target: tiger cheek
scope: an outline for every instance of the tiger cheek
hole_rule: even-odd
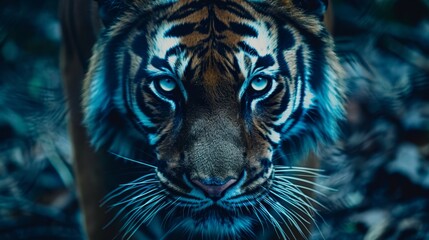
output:
[[[183,155],[178,143],[173,141],[174,137],[168,134],[166,134],[162,141],[155,147],[158,161],[158,169],[168,175],[177,178],[182,168],[182,162],[181,160]]]
[[[253,136],[254,141],[253,139],[252,145],[255,146],[251,148],[248,150],[247,167],[249,175],[250,176],[254,176],[264,171],[264,168],[268,166],[263,162],[267,160],[271,161],[270,150],[269,152],[270,147],[269,143],[268,143],[263,139],[261,137],[257,137]]]
[[[159,151],[158,149],[159,155],[159,162],[158,166],[159,170],[173,177],[178,178],[177,174],[179,171],[181,167],[180,162],[180,153],[177,151],[172,151],[170,148],[170,151],[161,147]]]

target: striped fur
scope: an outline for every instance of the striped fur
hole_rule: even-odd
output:
[[[106,199],[106,204],[123,207],[117,216],[125,214],[122,234],[127,238],[158,214],[165,212],[171,217],[170,225],[187,229],[196,236],[240,238],[242,232],[248,237],[257,237],[256,227],[277,218],[278,223],[272,226],[279,237],[286,237],[283,224],[296,226],[304,236],[305,229],[300,229],[300,215],[310,215],[314,208],[306,202],[312,200],[299,190],[299,179],[289,178],[296,172],[317,175],[313,170],[295,168],[295,172],[274,166],[287,164],[296,165],[311,152],[332,142],[338,137],[338,122],[343,116],[343,89],[338,62],[333,50],[333,44],[319,17],[298,6],[295,1],[242,1],[230,0],[208,1],[199,0],[167,1],[152,1],[136,0],[122,6],[122,10],[103,31],[94,49],[85,83],[84,96],[84,122],[89,132],[92,144],[98,148],[105,148],[127,159],[145,161],[137,156],[141,146],[149,146],[155,153],[154,175],[144,177],[119,189]],[[236,179],[237,183],[218,200],[210,199],[191,181],[195,179]],[[171,92],[162,91],[159,84],[164,78],[174,81],[176,88]],[[254,81],[261,77],[267,84],[263,91],[252,90]],[[189,215],[178,217],[177,212],[181,212],[188,208]],[[297,180],[296,187],[289,184]]]

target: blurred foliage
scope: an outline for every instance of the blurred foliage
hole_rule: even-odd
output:
[[[59,21],[56,14],[57,1],[0,1],[0,8],[0,197],[0,239],[81,239],[82,235],[78,218],[79,212],[72,176],[70,159],[70,145],[67,137],[65,120],[66,112],[65,103],[62,93],[58,61],[60,37]]]
[[[344,134],[342,142],[335,148],[328,150],[323,161],[323,167],[327,172],[328,177],[321,179],[322,183],[336,189],[336,192],[326,192],[326,198],[320,198],[328,207],[329,211],[321,211],[320,231],[315,231],[314,239],[384,239],[429,239],[429,82],[429,8],[428,1],[415,0],[411,1],[401,0],[390,1],[382,0],[373,1],[365,0],[337,0],[334,5],[335,15],[335,38],[339,57],[345,70],[349,99],[347,106],[348,114],[348,121],[344,123]]]

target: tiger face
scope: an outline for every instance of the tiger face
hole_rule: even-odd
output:
[[[100,5],[107,13],[106,27],[94,49],[84,93],[85,124],[89,131],[92,144],[98,148],[104,148],[132,161],[146,161],[137,157],[140,148],[147,145],[155,155],[154,172],[118,188],[105,202],[122,207],[120,211],[127,226],[124,235],[130,235],[143,224],[149,223],[155,215],[164,214],[172,228],[182,227],[211,236],[227,235],[239,238],[239,233],[247,232],[264,222],[277,221],[274,227],[284,236],[284,231],[278,222],[299,226],[299,214],[310,214],[313,208],[307,203],[308,199],[289,177],[300,170],[283,168],[274,164],[295,164],[317,146],[322,146],[336,139],[338,128],[337,123],[343,114],[343,96],[337,60],[332,50],[333,45],[321,21],[320,8],[325,7],[323,1],[203,0],[170,0],[148,1],[141,0],[123,3]],[[316,174],[309,169],[300,169],[301,173]]]

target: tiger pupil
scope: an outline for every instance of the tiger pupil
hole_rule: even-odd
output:
[[[260,77],[259,77],[255,79],[254,79],[251,84],[252,88],[256,91],[261,91],[265,89],[268,85],[268,80],[264,78]]]
[[[176,84],[173,80],[169,79],[163,79],[159,80],[159,85],[163,91],[169,92],[173,91],[176,87]]]

